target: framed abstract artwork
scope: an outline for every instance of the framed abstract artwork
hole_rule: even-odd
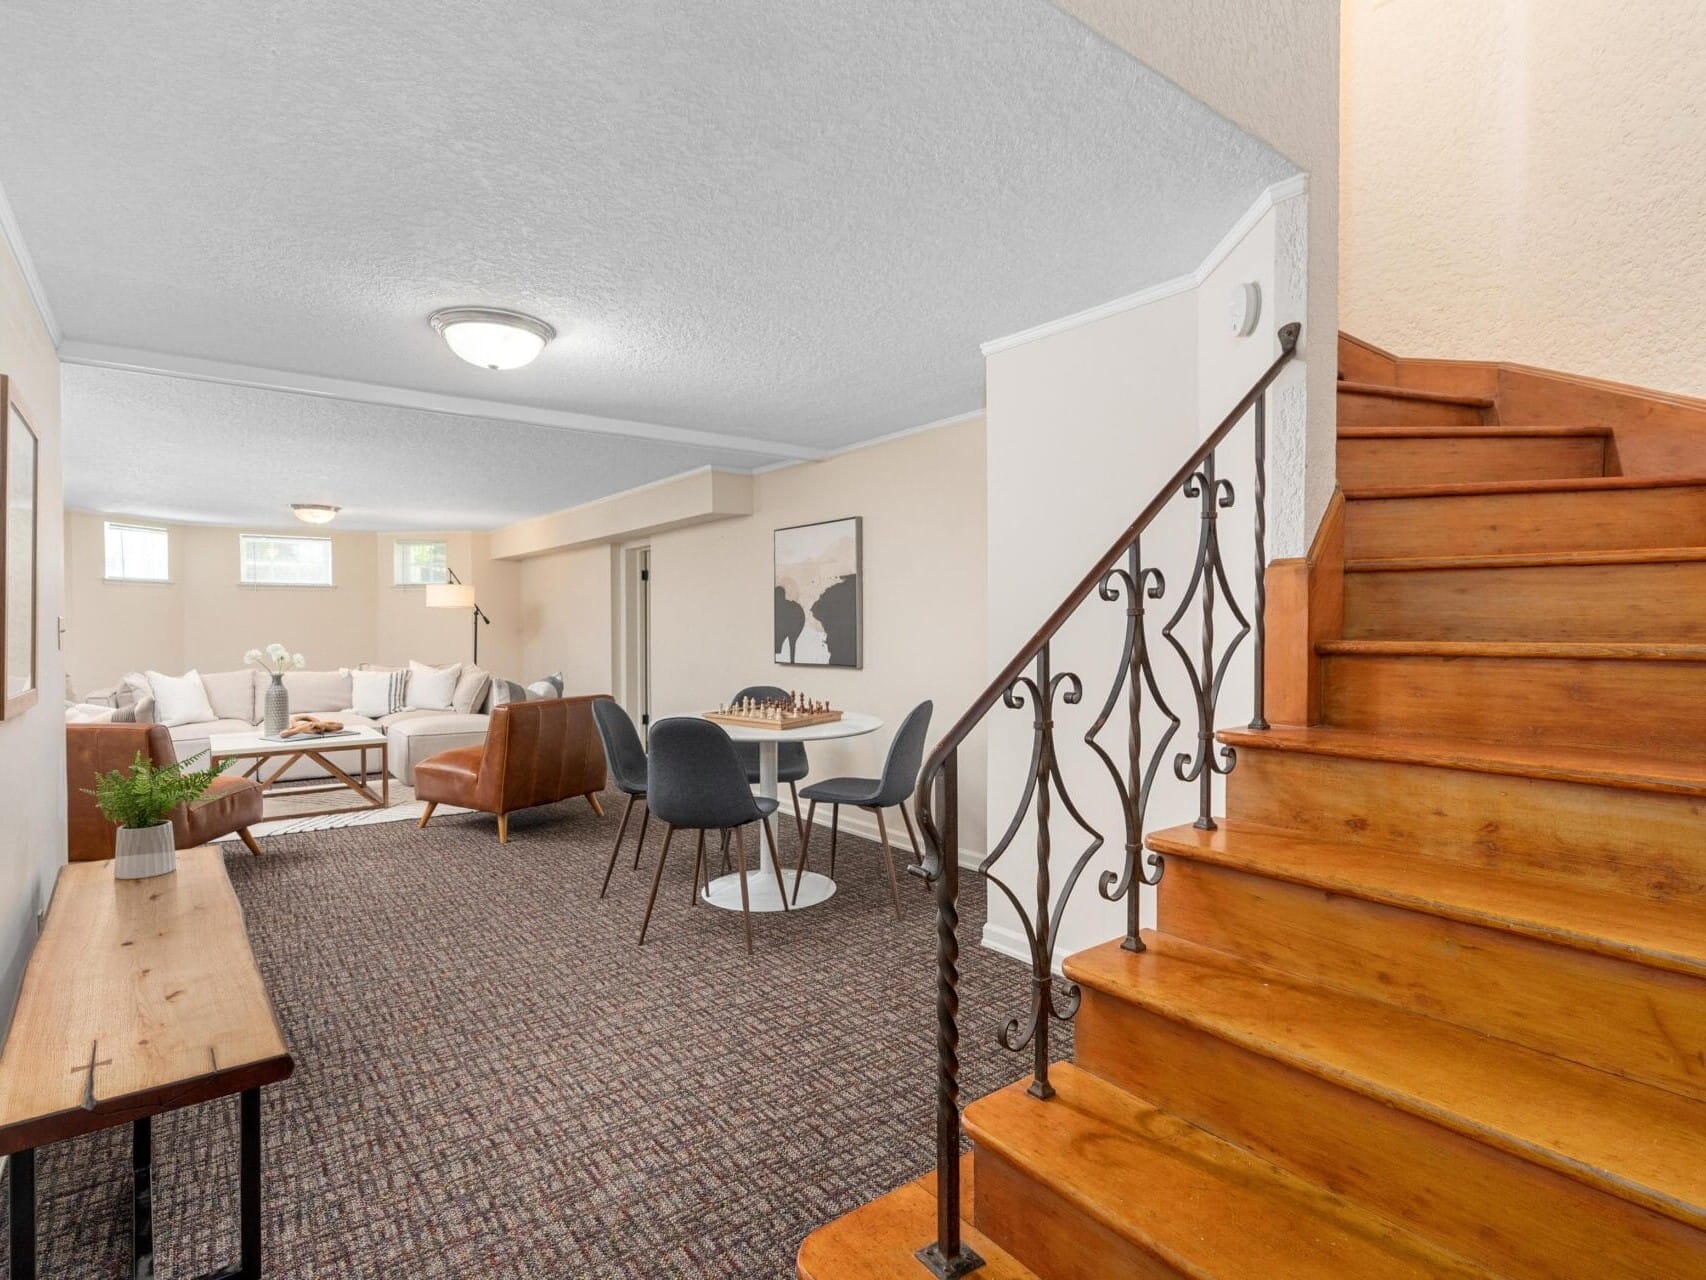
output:
[[[0,688],[3,692],[3,718],[10,719],[35,705],[38,697],[36,629],[38,563],[37,504],[39,441],[7,378],[0,375],[0,531],[0,569],[4,569],[0,590]]]
[[[774,530],[774,657],[777,664],[859,668],[862,664],[862,524],[860,517],[850,517]]]

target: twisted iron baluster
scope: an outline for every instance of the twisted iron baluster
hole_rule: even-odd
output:
[[[1202,468],[1202,569],[1202,680],[1199,686],[1198,758],[1203,764],[1198,773],[1199,815],[1194,825],[1197,829],[1212,830],[1217,828],[1212,816],[1213,767],[1208,764],[1212,757],[1214,725],[1214,623],[1215,585],[1214,562],[1218,555],[1215,455],[1212,451],[1205,459]]]
[[[1266,479],[1265,446],[1266,432],[1266,394],[1253,405],[1253,438],[1254,472],[1253,482],[1255,565],[1253,604],[1254,626],[1254,714],[1249,726],[1251,730],[1265,730],[1270,727],[1265,715],[1265,499]]]

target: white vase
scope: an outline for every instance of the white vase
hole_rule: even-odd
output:
[[[169,873],[175,870],[175,843],[173,825],[169,821],[144,828],[120,827],[117,831],[114,876],[119,879],[140,879]]]

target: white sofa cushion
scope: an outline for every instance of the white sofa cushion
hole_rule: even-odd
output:
[[[214,718],[221,719],[237,719],[252,723],[258,720],[255,707],[255,686],[252,668],[244,668],[232,671],[211,673],[202,673],[201,677]]]
[[[483,744],[491,718],[483,714],[459,714],[452,712],[436,713],[406,713],[389,721],[386,728],[391,774],[405,783],[412,785],[414,768],[420,761],[438,753],[459,747]]]
[[[406,708],[451,711],[455,690],[462,671],[461,663],[443,667],[433,667],[411,660],[409,667],[408,682],[404,704]]]
[[[459,714],[475,714],[484,712],[492,683],[491,674],[475,665],[470,664],[463,667],[452,698],[452,710]]]
[[[407,672],[376,669],[356,669],[349,672],[352,684],[351,708],[359,714],[377,719],[403,710]]]
[[[157,722],[172,727],[216,719],[199,672],[193,669],[180,677],[172,677],[156,671],[147,671],[146,677],[155,701]]]

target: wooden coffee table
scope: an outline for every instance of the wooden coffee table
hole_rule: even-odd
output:
[[[263,737],[259,730],[210,735],[209,750],[215,760],[233,760],[244,767],[239,775],[259,782],[264,797],[275,792],[293,797],[314,793],[347,791],[357,797],[357,803],[315,810],[263,815],[263,820],[312,817],[387,808],[389,804],[388,740],[382,731],[364,727],[344,734],[319,739],[306,737],[282,742]],[[326,782],[303,784],[282,781],[282,775],[301,759],[312,762],[329,774]],[[327,757],[343,752],[359,752],[358,761],[346,770]],[[377,752],[378,791],[374,789],[371,752]]]

